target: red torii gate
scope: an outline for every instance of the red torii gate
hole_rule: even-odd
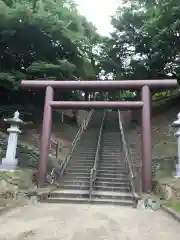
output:
[[[177,80],[173,79],[168,79],[162,80],[133,80],[123,81],[125,80],[117,81],[65,81],[31,80],[23,80],[20,85],[25,88],[46,88],[44,111],[42,130],[40,152],[40,160],[38,172],[38,184],[40,187],[44,186],[45,179],[47,170],[47,166],[49,146],[49,142],[50,138],[52,121],[52,108],[69,109],[83,109],[92,108],[96,109],[101,108],[111,108],[115,109],[122,108],[142,108],[141,137],[142,135],[142,178],[143,188],[144,192],[148,192],[152,190],[152,144],[151,121],[151,88],[159,89],[166,88],[171,88],[177,86]],[[92,91],[105,90],[115,90],[122,89],[126,90],[135,89],[133,90],[141,89],[141,101],[125,101],[127,102],[119,101],[93,101],[89,102],[85,101],[53,101],[54,97],[54,88],[65,89],[71,89],[86,90],[88,89]]]

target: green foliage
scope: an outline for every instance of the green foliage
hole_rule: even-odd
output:
[[[180,212],[180,203],[178,202],[172,201],[168,201],[166,205],[167,207],[171,208],[177,212]]]
[[[75,80],[95,80],[99,76],[105,75],[105,79],[113,78],[114,79],[163,79],[168,77],[179,78],[180,74],[180,54],[179,45],[180,5],[178,0],[124,0],[112,18],[112,24],[114,28],[110,38],[106,37],[100,37],[97,33],[95,27],[83,16],[78,13],[75,3],[71,0],[0,0],[0,50],[1,54],[0,63],[0,97],[1,102],[24,104],[30,103],[41,106],[43,102],[43,92],[29,91],[31,92],[23,91],[19,88],[21,79],[41,79],[66,80],[70,79]],[[75,91],[67,93],[56,93],[58,99],[75,99],[80,92]],[[119,91],[113,93],[109,93],[109,97],[115,99],[119,98]],[[126,99],[135,96],[128,92],[120,98]],[[88,97],[88,91],[85,96]]]
[[[180,5],[178,0],[163,0],[159,1],[139,0],[130,1],[124,0],[124,4],[121,5],[114,16],[112,18],[112,23],[115,30],[113,32],[110,39],[106,39],[103,48],[104,54],[101,61],[102,66],[103,65],[107,67],[105,69],[107,73],[112,72],[116,78],[121,79],[161,79],[170,77],[179,78],[180,72],[180,64],[179,66],[180,59],[179,38],[180,34],[179,30],[180,18]]]
[[[100,36],[96,32],[95,27],[83,16],[78,13],[75,3],[70,0],[17,0],[13,1],[9,0],[0,1],[0,50],[1,54],[0,63],[1,70],[0,75],[0,94],[3,102],[9,99],[15,99],[15,93],[17,94],[17,98],[26,99],[27,92],[22,92],[19,88],[21,79],[57,79],[61,80],[74,79],[85,79],[89,80],[92,78],[96,79],[99,70],[95,64],[97,57],[93,50],[101,40]],[[32,103],[42,98],[42,94],[37,95],[32,92],[27,95],[31,98]]]

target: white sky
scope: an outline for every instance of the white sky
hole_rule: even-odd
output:
[[[75,0],[75,2],[79,5],[78,9],[81,14],[86,16],[86,18],[90,21],[97,27],[98,31],[101,35],[108,35],[111,30],[112,32],[112,27],[110,23],[110,16],[114,13],[121,2],[121,0]]]

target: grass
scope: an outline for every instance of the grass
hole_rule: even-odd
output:
[[[12,172],[4,171],[6,172],[0,172],[0,180],[4,180],[9,184],[13,186],[17,186],[20,189],[28,189],[32,187],[33,187],[32,178],[32,176],[33,170],[26,168],[28,169],[24,168],[22,169],[18,169]]]
[[[32,170],[27,168],[28,169],[22,168],[24,169],[18,169],[14,171],[5,172],[1,171],[0,174],[0,208],[3,207],[11,205],[15,206],[20,204],[24,204],[27,199],[25,194],[24,193],[31,189],[34,189],[35,186],[33,185],[32,180]]]
[[[180,213],[180,202],[169,202],[165,205],[168,207],[174,210],[179,213]]]

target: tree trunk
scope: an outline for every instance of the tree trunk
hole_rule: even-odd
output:
[[[73,122],[78,123],[77,118],[77,114],[78,110],[74,109],[73,111],[72,109],[73,118]]]
[[[85,101],[88,101],[89,99],[89,92],[85,92]]]

